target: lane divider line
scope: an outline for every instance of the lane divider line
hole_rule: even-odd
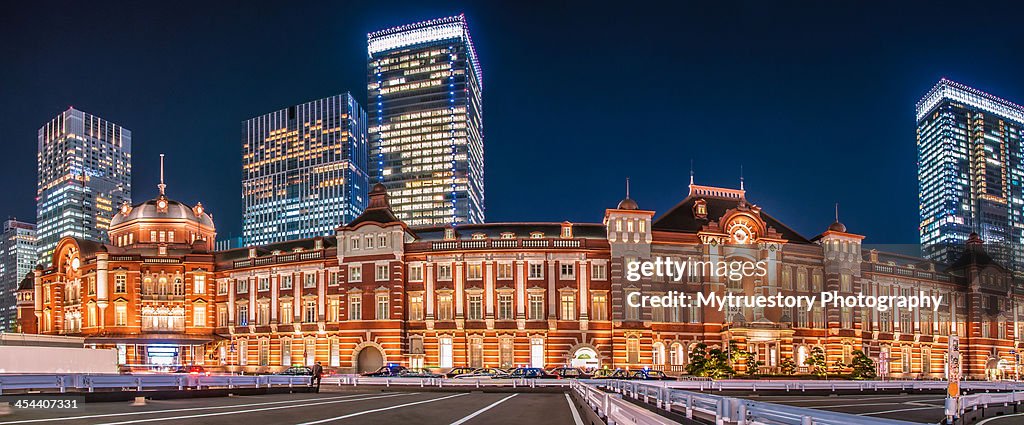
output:
[[[420,401],[401,404],[388,407],[380,408],[357,412],[331,418],[302,423],[298,425],[312,425],[336,421],[358,416],[384,411],[396,409],[409,406],[434,402],[457,397],[468,395],[468,393],[460,393],[454,395],[424,400]]]
[[[191,415],[166,417],[150,418],[128,421],[99,424],[100,425],[123,425],[128,424],[150,422],[174,420],[238,414],[266,411],[331,404],[351,402],[393,397],[403,395],[410,395],[418,393],[397,393],[389,395],[360,398],[356,398],[322,402],[308,403],[273,407],[230,411]]]
[[[489,410],[494,407],[511,398],[515,397],[518,393],[513,394],[495,402],[455,422],[449,425],[460,425]]]
[[[576,425],[584,425],[579,412],[576,407],[568,393],[564,393],[565,397],[570,408],[574,421]]]
[[[342,396],[319,398],[313,397],[302,399],[255,403],[227,405],[223,406],[212,406],[168,409],[118,413],[86,415],[78,416],[22,420],[5,422],[0,422],[0,425],[63,421],[108,417],[157,414],[178,412],[208,410],[248,407],[301,402],[314,400],[323,401],[359,397],[369,395],[367,394],[354,394]]]

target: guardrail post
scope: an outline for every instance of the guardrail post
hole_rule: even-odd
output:
[[[142,382],[141,378],[136,378],[136,385],[137,391],[142,391]]]
[[[607,418],[609,413],[611,395],[606,393],[603,394],[603,399],[602,412],[599,412],[599,414],[602,413],[605,418]]]
[[[390,378],[386,378],[386,387],[389,388],[390,386],[391,379]]]
[[[692,419],[693,413],[693,394],[687,394],[685,400],[686,405],[685,408],[685,415],[688,419]]]
[[[182,377],[178,377],[177,379],[178,385],[178,390],[181,391],[184,389],[183,386],[183,381]]]
[[[804,425],[813,425],[813,421],[812,417],[808,416],[802,416],[801,419],[801,424]]]

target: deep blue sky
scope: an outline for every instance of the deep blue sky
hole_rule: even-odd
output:
[[[0,214],[34,219],[36,129],[70,105],[133,130],[135,202],[156,196],[158,152],[168,153],[168,195],[191,204],[201,200],[214,214],[220,236],[240,232],[240,121],[295,103],[349,91],[366,104],[365,36],[368,31],[465,12],[483,66],[487,221],[596,221],[623,196],[625,177],[632,177],[632,194],[642,208],[664,212],[686,195],[690,159],[694,160],[698,184],[737,186],[742,164],[750,200],[809,237],[821,231],[832,221],[833,202],[839,202],[842,222],[874,243],[913,243],[918,241],[914,103],[943,75],[1014,101],[1024,102],[1022,10],[1012,3],[869,2],[674,2],[670,4],[583,1],[436,3],[423,1],[297,2],[26,2],[6,5],[0,17],[0,141],[4,153],[1,171]]]

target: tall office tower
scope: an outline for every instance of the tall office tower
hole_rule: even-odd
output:
[[[118,205],[131,202],[131,131],[101,118],[70,107],[38,130],[37,234],[39,241],[40,263],[49,265],[51,252],[62,236],[70,236],[105,242],[110,221]]]
[[[1024,107],[947,79],[941,79],[916,106],[920,216],[920,233],[924,254],[930,259],[951,262],[961,253],[970,234],[977,233],[986,244],[986,250],[1002,265],[1024,273],[1024,253],[1020,250],[1024,241],[1024,197],[1021,192],[1024,181],[1024,143]]]
[[[463,15],[392,28],[368,34],[368,110],[370,117],[370,160],[373,177],[387,188],[392,208],[398,216],[412,226],[469,223],[482,223],[484,219],[484,153],[482,111],[482,78],[480,65]]]
[[[2,235],[0,235],[0,332],[8,332],[15,328],[17,315],[16,306],[16,295],[19,283],[33,270],[37,263],[36,230],[35,224],[10,219],[4,222]]]
[[[368,179],[366,168],[368,143],[366,133],[366,113],[349,92],[289,107],[250,119],[242,123],[243,165],[243,242],[249,246],[333,234],[336,228],[356,218],[366,208]]]

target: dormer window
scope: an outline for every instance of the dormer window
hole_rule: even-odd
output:
[[[513,239],[515,238],[515,234],[511,232],[503,232],[500,234],[500,238],[503,239]]]
[[[545,236],[543,232],[531,232],[530,234],[530,238],[533,239],[543,239]]]
[[[694,202],[693,211],[694,217],[700,219],[706,219],[707,215],[707,207],[705,199],[699,199]]]
[[[454,228],[450,227],[449,227],[445,229],[444,234],[444,239],[447,240],[454,240],[455,238],[455,232]]]
[[[472,234],[472,239],[475,240],[482,240],[486,239],[486,234],[482,233],[476,233]]]
[[[571,223],[566,222],[562,224],[561,229],[561,238],[568,239],[569,239],[573,238],[572,225]]]

